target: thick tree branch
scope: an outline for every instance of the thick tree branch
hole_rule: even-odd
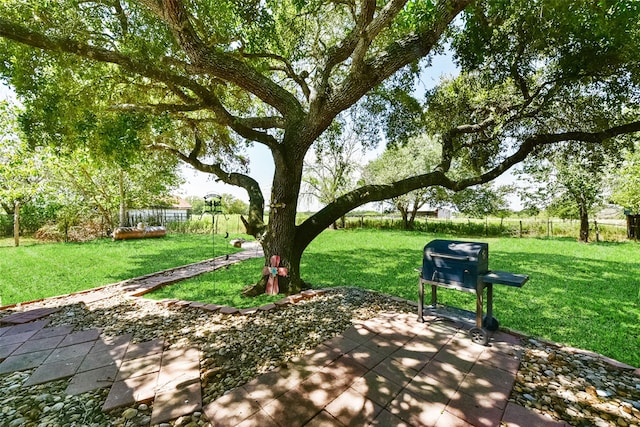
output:
[[[175,86],[187,88],[197,95],[206,107],[216,113],[219,123],[230,127],[242,137],[271,146],[277,144],[276,140],[267,133],[258,131],[252,128],[251,124],[259,121],[254,118],[246,121],[229,113],[214,93],[191,79],[154,66],[149,61],[139,61],[117,52],[77,42],[76,40],[48,37],[0,17],[0,36],[34,47],[50,51],[67,53],[97,61],[116,64],[133,73],[166,83],[170,87]],[[267,119],[259,119],[261,125],[266,128],[275,127],[280,127],[281,122]]]
[[[205,67],[211,75],[232,83],[255,95],[264,102],[278,110],[283,116],[297,120],[302,116],[303,110],[295,96],[249,65],[224,52],[217,52],[209,48],[200,38],[191,23],[191,18],[182,0],[141,0],[157,17],[167,24],[179,45],[187,54],[192,61]]]
[[[335,114],[348,108],[364,96],[371,88],[381,83],[403,67],[426,56],[436,46],[445,30],[450,24],[472,0],[449,0],[437,3],[433,24],[428,26],[423,32],[409,35],[390,44],[383,53],[374,58],[369,59],[362,67],[352,68],[350,73],[344,80],[336,95],[330,99],[330,111]]]
[[[48,36],[0,17],[0,37],[4,37],[23,44],[48,51],[71,54],[81,57],[100,62],[116,64],[131,72],[154,80],[187,88],[201,97],[208,98],[213,96],[206,88],[190,79],[164,69],[156,67],[148,61],[140,61],[117,52],[79,42],[71,39]]]
[[[360,55],[363,55],[373,39],[363,40],[364,30],[374,17],[376,2],[368,0],[362,0],[360,9],[355,16],[355,23],[354,27],[344,39],[337,45],[330,48],[323,66],[319,74],[320,76],[312,102],[312,114],[315,114],[325,103],[330,91],[330,79],[335,67],[349,58],[360,43],[361,49]],[[407,0],[399,0],[400,3],[405,4]]]
[[[372,41],[386,28],[390,26],[396,16],[403,8],[407,0],[390,0],[375,17],[372,16],[366,20],[367,24],[359,38],[352,56],[353,60],[353,66],[357,68],[361,67],[364,63],[366,53],[370,46]]]
[[[485,173],[455,181],[447,177],[443,172],[438,170],[425,174],[415,176],[386,185],[369,185],[361,187],[342,196],[337,199],[299,225],[296,235],[296,244],[304,248],[309,244],[314,237],[340,217],[357,207],[366,203],[390,199],[420,188],[435,186],[440,186],[456,192],[472,186],[489,182],[524,160],[539,147],[566,141],[600,143],[620,135],[640,132],[640,120],[614,127],[597,132],[567,132],[552,134],[540,134],[527,138],[514,153],[507,157],[495,167]]]
[[[225,171],[219,164],[205,164],[196,157],[199,150],[198,144],[201,144],[196,137],[195,147],[189,155],[186,155],[174,147],[161,143],[150,145],[150,149],[158,150],[168,152],[200,171],[214,175],[221,181],[227,184],[240,187],[246,190],[250,201],[248,218],[241,218],[246,228],[247,233],[257,238],[261,237],[266,227],[263,220],[264,210],[264,197],[257,181],[247,175],[239,173]]]
[[[157,114],[165,112],[175,113],[184,112],[191,112],[206,109],[206,106],[202,104],[196,104],[188,105],[176,104],[160,103],[158,104],[151,104],[147,105],[135,104],[121,104],[112,106],[111,109],[117,111],[124,111],[143,112]]]
[[[294,70],[292,65],[288,59],[280,55],[269,53],[244,53],[243,51],[242,56],[250,59],[255,58],[271,59],[282,63],[284,68],[272,68],[272,69],[283,72],[290,78],[297,83],[306,99],[309,100],[310,94],[310,90],[305,80],[305,76],[309,74],[305,72],[301,74],[297,74]]]

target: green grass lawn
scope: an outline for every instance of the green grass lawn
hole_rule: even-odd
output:
[[[497,238],[493,239],[469,239],[489,242],[490,269],[529,274],[530,280],[521,289],[495,285],[494,290],[494,314],[503,326],[531,335],[598,352],[635,366],[640,365],[640,244],[632,242],[616,243],[581,244],[571,239],[533,239]],[[423,246],[433,238],[444,237],[425,233],[366,230],[326,231],[309,246],[302,260],[302,277],[315,287],[358,286],[417,301],[418,274],[413,270],[421,267]],[[263,296],[258,301],[239,297],[240,288],[259,279],[263,261],[259,259],[232,266],[227,270],[209,274],[165,288],[152,294],[152,298],[179,298],[245,307],[262,304],[273,299]],[[475,311],[475,294],[439,289],[439,302]]]
[[[170,268],[211,258],[214,252],[211,235],[188,235],[170,234],[163,238],[113,241],[109,238],[85,243],[66,243],[27,245],[16,247],[0,247],[0,306],[65,294],[100,286]],[[238,251],[220,236],[216,236],[215,256]]]

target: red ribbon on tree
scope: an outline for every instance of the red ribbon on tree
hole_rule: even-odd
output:
[[[280,261],[280,255],[272,255],[270,259],[270,266],[264,266],[263,271],[263,275],[269,275],[265,293],[269,295],[277,295],[279,292],[278,280],[278,276],[287,276],[288,272],[288,269],[284,267],[279,267]]]

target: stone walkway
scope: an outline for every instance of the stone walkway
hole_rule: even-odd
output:
[[[22,386],[26,387],[69,377],[67,394],[77,394],[103,387],[111,387],[103,407],[104,411],[153,400],[152,424],[162,423],[201,410],[214,426],[352,426],[357,425],[408,426],[565,426],[508,401],[520,361],[520,349],[516,337],[497,332],[487,348],[471,343],[463,326],[430,316],[426,323],[417,323],[415,315],[391,313],[355,325],[341,335],[323,343],[304,357],[259,377],[212,402],[202,402],[200,380],[200,352],[198,348],[165,349],[163,339],[131,344],[130,336],[104,337],[99,329],[75,331],[69,326],[48,327],[46,318],[56,308],[43,308],[15,313],[0,320],[5,326],[0,328],[0,374],[36,368]],[[146,276],[88,292],[61,297],[73,301],[95,301],[118,292],[140,295],[165,284],[191,277],[224,265],[262,254],[253,248],[221,260],[209,261]],[[286,298],[283,303],[294,302],[301,298],[314,296],[310,293]],[[201,303],[163,302],[203,308]],[[248,315],[258,309],[241,311]],[[210,310],[223,310],[219,305]]]

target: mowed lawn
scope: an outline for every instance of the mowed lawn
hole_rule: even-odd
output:
[[[211,235],[188,235],[170,234],[162,238],[113,241],[109,238],[83,243],[32,244],[17,247],[0,246],[0,306],[12,304],[80,291],[211,258],[214,253],[213,241],[216,241],[215,256],[238,251],[219,235],[213,240]]]
[[[640,258],[640,244],[634,242],[581,244],[572,239],[462,238],[413,232],[364,230],[327,230],[312,243],[304,254],[301,267],[303,278],[315,288],[351,286],[374,290],[417,301],[418,273],[414,270],[421,267],[423,246],[435,237],[489,242],[489,268],[530,275],[530,279],[521,289],[494,285],[494,315],[502,326],[534,336],[598,352],[635,366],[640,366]],[[153,298],[171,298],[192,299],[221,304],[234,304],[244,307],[266,303],[267,297],[254,301],[238,296],[241,288],[259,278],[264,260],[259,259],[232,266],[227,270],[212,273],[164,288],[149,295]],[[475,311],[475,294],[442,289],[438,291],[439,303]],[[429,288],[424,302],[430,303]]]

